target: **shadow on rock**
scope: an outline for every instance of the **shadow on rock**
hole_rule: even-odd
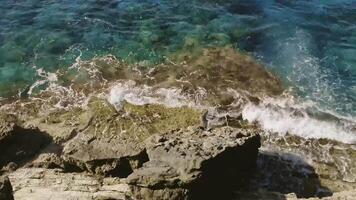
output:
[[[273,192],[284,194],[294,193],[298,198],[321,197],[330,196],[332,195],[332,191],[322,185],[318,175],[313,167],[306,162],[303,158],[293,154],[283,153],[284,154],[261,151],[258,156],[257,163],[257,168],[255,176],[252,179],[250,183],[250,191],[268,191],[265,193],[273,194]]]
[[[187,129],[159,135],[155,135],[146,140],[146,148],[149,161],[129,175],[126,181],[129,185],[135,198],[149,200],[199,200],[232,199],[235,189],[242,187],[249,183],[249,179],[253,174],[260,145],[260,136],[252,130],[234,128],[230,127],[221,127],[208,131],[204,131],[200,129]]]
[[[17,126],[3,138],[0,141],[0,150],[1,148],[0,157],[0,169],[3,168],[3,170],[12,170],[6,168],[14,168],[19,167],[23,165],[28,161],[34,157],[39,151],[51,143],[52,141],[51,137],[47,134],[36,129],[25,129]]]
[[[201,177],[197,183],[192,185],[191,192],[191,198],[189,199],[195,200],[204,199],[209,200],[218,199],[225,200],[232,199],[234,194],[233,192],[236,188],[240,188],[247,184],[252,176],[255,169],[257,156],[257,151],[255,141],[250,141],[245,143],[245,145],[236,148],[226,149],[223,153],[219,155],[215,158],[203,164],[202,169],[203,172]]]

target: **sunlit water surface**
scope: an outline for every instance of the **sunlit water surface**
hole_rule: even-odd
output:
[[[48,72],[54,72],[59,69],[65,69],[72,65],[79,56],[84,60],[103,55],[112,54],[129,62],[145,62],[149,67],[161,62],[164,58],[178,51],[188,51],[198,47],[221,46],[230,45],[239,50],[249,52],[266,64],[267,68],[277,74],[284,80],[286,85],[294,88],[297,95],[306,101],[315,102],[318,107],[341,116],[352,118],[356,118],[356,1],[348,0],[191,0],[42,0],[2,0],[0,7],[0,97],[14,95],[35,82],[39,77],[35,70],[42,69]]]

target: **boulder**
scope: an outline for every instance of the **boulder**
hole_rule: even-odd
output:
[[[240,129],[228,127],[224,127],[214,129],[210,131],[204,131],[199,129],[181,130],[160,135],[154,135],[146,140],[146,149],[149,161],[144,163],[142,167],[136,170],[128,176],[127,183],[131,186],[132,192],[137,199],[215,199],[228,197],[233,190],[246,184],[254,169],[260,141],[259,135],[252,130]]]

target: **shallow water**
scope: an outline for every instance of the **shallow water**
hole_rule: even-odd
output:
[[[330,0],[326,1],[308,0],[208,0],[179,1],[167,0],[58,0],[3,0],[0,6],[0,97],[14,95],[32,85],[37,80],[43,78],[37,70],[42,69],[47,72],[55,72],[59,69],[66,69],[79,59],[87,60],[97,56],[112,54],[128,62],[140,62],[148,66],[153,66],[177,52],[190,52],[203,47],[232,45],[234,48],[251,53],[285,81],[286,86],[292,87],[295,94],[305,102],[312,102],[313,106],[334,115],[354,120],[356,115],[356,1],[348,0]]]

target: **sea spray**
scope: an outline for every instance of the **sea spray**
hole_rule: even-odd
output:
[[[256,122],[260,124],[262,128],[268,131],[279,133],[282,136],[286,134],[294,134],[306,138],[325,138],[340,141],[345,143],[356,144],[356,122],[349,120],[335,117],[322,120],[315,117],[308,113],[308,108],[307,104],[303,105],[300,105],[292,103],[288,100],[282,99],[272,99],[270,98],[258,104],[248,103],[242,111],[242,117],[250,122]]]

